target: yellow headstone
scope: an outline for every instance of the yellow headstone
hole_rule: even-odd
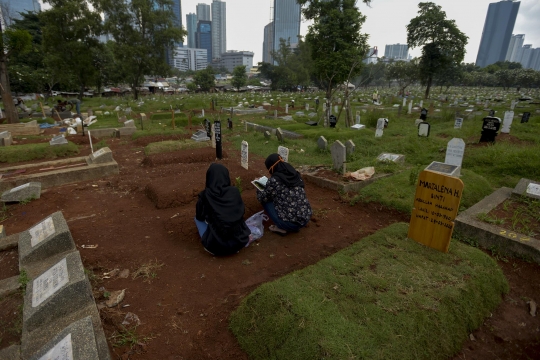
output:
[[[448,176],[431,171],[425,170],[420,174],[415,195],[414,206],[408,233],[408,237],[418,242],[443,252],[447,252],[450,242],[454,226],[454,220],[457,215],[464,185],[462,181],[458,178]]]

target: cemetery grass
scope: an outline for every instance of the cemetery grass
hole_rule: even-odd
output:
[[[79,149],[77,145],[71,142],[64,145],[51,146],[47,141],[46,143],[29,144],[13,146],[3,147],[0,153],[0,163],[13,163],[37,160],[42,160],[46,159],[49,160],[72,156],[79,154]]]
[[[523,196],[519,198],[512,198],[505,201],[492,210],[487,214],[480,214],[479,219],[484,222],[496,225],[502,228],[528,236],[535,238],[540,238],[540,200],[536,200],[528,197]]]
[[[506,279],[494,260],[479,250],[456,241],[452,242],[448,254],[440,253],[407,239],[407,224],[394,224],[313,265],[261,286],[243,300],[230,319],[230,325],[242,347],[252,359],[284,358],[291,359],[343,359],[348,358],[415,359],[420,358],[445,359],[458,352],[471,330],[480,326],[484,320],[500,303],[502,294],[508,291]]]

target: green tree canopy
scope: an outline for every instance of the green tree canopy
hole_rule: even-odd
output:
[[[231,85],[237,89],[239,91],[240,88],[246,85],[247,81],[246,67],[242,65],[238,65],[240,66],[235,67],[233,71],[233,76],[231,81]]]
[[[442,7],[431,2],[420,2],[419,7],[418,16],[412,19],[407,26],[407,43],[410,48],[422,47],[422,54],[420,58],[420,78],[422,82],[426,87],[425,98],[429,98],[429,92],[435,75],[445,71],[454,64],[459,64],[463,61],[465,54],[465,47],[468,41],[468,37],[460,31],[456,25],[454,20],[447,20],[445,11],[442,11]]]
[[[173,23],[174,15],[172,9],[172,0],[101,0],[104,12],[107,19],[105,26],[106,31],[114,37],[113,50],[115,59],[121,66],[128,82],[132,88],[137,99],[138,95],[138,88],[141,84],[145,75],[167,75],[171,69],[167,62],[167,58],[173,55],[175,43],[181,42],[187,33],[184,29],[176,28]]]
[[[194,83],[198,86],[199,90],[204,91],[210,91],[215,85],[215,76],[214,71],[212,67],[207,67],[207,68],[199,71],[195,73],[194,78]]]
[[[396,61],[389,64],[385,75],[386,79],[390,81],[395,81],[398,83],[399,89],[400,94],[404,94],[406,88],[415,82],[419,80],[419,72],[418,65],[412,61],[411,62],[401,61]]]

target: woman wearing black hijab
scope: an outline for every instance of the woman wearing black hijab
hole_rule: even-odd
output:
[[[198,201],[196,205],[196,214],[195,221],[205,249],[212,254],[217,256],[228,255],[236,253],[248,244],[250,233],[251,233],[243,218],[245,210],[244,204],[239,191],[236,187],[231,186],[231,182],[228,169],[220,164],[212,163],[206,173],[206,188],[198,196]]]
[[[311,217],[312,213],[311,207],[306,197],[304,187],[304,183],[300,175],[291,165],[287,163],[277,154],[272,154],[265,160],[265,165],[271,175],[272,175],[266,184],[264,191],[257,190],[257,198],[275,225],[270,226],[270,230],[280,235],[284,235],[288,232],[297,232],[308,223]]]

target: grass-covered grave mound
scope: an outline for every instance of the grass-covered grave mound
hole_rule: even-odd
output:
[[[248,296],[230,317],[230,327],[244,350],[254,359],[438,359],[445,359],[459,351],[470,332],[479,326],[501,300],[501,295],[509,290],[506,279],[494,260],[479,250],[455,240],[451,243],[449,253],[444,254],[407,239],[407,224],[392,225],[313,265],[261,286]]]

